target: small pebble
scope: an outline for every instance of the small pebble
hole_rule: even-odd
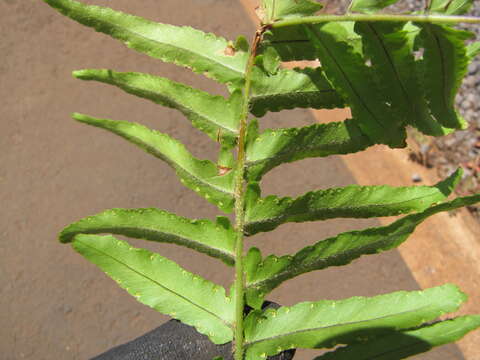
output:
[[[417,183],[422,182],[422,179],[420,175],[416,173],[412,175],[412,182]]]

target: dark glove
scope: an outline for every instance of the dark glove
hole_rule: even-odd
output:
[[[197,332],[194,328],[184,324],[176,320],[171,320],[166,323],[142,336],[127,343],[113,348],[90,360],[201,360],[211,360],[216,357],[221,356],[225,360],[233,360],[232,349],[232,344],[216,345],[211,342],[208,337]],[[296,350],[292,349],[281,353],[273,357],[269,357],[270,360],[292,360]],[[276,304],[270,303],[267,307],[279,307]]]

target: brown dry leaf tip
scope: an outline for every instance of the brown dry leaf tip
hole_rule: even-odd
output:
[[[218,171],[218,176],[223,176],[227,174],[231,169],[231,168],[219,165],[217,165]]]
[[[234,56],[236,52],[235,48],[233,44],[234,43],[229,42],[227,46],[224,51],[224,55],[229,56]]]

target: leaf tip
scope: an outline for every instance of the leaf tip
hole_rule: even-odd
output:
[[[87,70],[83,69],[81,70],[76,70],[72,72],[72,76],[75,78],[79,79],[83,79],[87,73]]]
[[[87,122],[89,118],[89,117],[85,115],[80,113],[75,112],[71,114],[71,117],[75,120],[82,122]]]
[[[462,290],[459,286],[453,283],[447,283],[440,287],[452,293],[453,294],[455,294],[457,302],[456,301],[457,308],[468,300],[469,296],[464,292]]]
[[[438,183],[436,187],[446,196],[449,196],[453,191],[456,187],[462,178],[463,174],[463,170],[460,166],[457,170],[452,173],[452,174],[442,181]]]
[[[58,238],[59,242],[63,244],[69,243],[72,241],[72,237],[67,230],[69,228],[67,227],[66,227],[59,233]]]

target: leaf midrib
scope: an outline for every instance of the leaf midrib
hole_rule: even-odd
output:
[[[403,82],[396,66],[395,67],[395,63],[390,55],[390,53],[387,49],[381,37],[378,33],[376,28],[367,22],[367,25],[372,31],[377,38],[390,66],[393,70],[396,79],[407,102],[411,108],[411,112],[415,117],[418,114],[416,110],[417,106],[415,102],[414,103],[409,95],[404,83]]]
[[[358,94],[357,90],[353,85],[349,78],[346,74],[343,69],[338,62],[336,57],[332,54],[329,48],[324,44],[313,26],[309,26],[310,30],[316,35],[317,40],[321,43],[323,47],[328,53],[330,57],[333,61],[335,65],[340,72],[357,99],[361,105],[370,115],[381,128],[386,129],[385,125],[380,121],[372,111],[369,106],[365,103],[362,97]]]
[[[238,135],[238,129],[234,129],[226,127],[226,125],[218,123],[211,118],[206,114],[202,112],[195,111],[185,105],[180,103],[175,99],[169,96],[165,95],[160,92],[157,92],[140,88],[128,84],[124,86],[126,86],[134,91],[136,91],[151,95],[152,98],[159,97],[164,99],[169,102],[175,103],[177,109],[183,113],[187,117],[191,116],[191,114],[198,115],[206,121],[212,123],[218,127],[223,129],[226,131],[235,135]],[[228,106],[228,102],[226,105]]]
[[[145,143],[144,141],[135,136],[130,136],[141,143],[148,149],[158,157],[163,160],[173,168],[177,170],[179,169],[195,180],[207,187],[212,188],[222,193],[232,196],[234,195],[233,192],[229,192],[227,189],[221,188],[198,177],[194,174],[183,167],[179,164],[169,158],[154,147]]]
[[[159,41],[141,34],[123,26],[120,26],[105,19],[101,21],[112,27],[129,33],[133,35],[148,41],[170,47],[175,49],[179,49],[186,52],[200,57],[208,60],[224,68],[232,71],[240,75],[237,80],[242,80],[244,73],[232,67],[220,62],[217,60],[204,55],[205,54],[200,54],[183,47],[175,46],[169,43]],[[151,27],[161,23],[156,23],[146,19],[142,19],[143,21],[147,21]],[[194,67],[190,64],[184,66],[191,68]],[[184,27],[178,27],[184,29],[189,29]],[[123,40],[121,40],[127,42],[129,41]],[[165,25],[164,23],[160,25]]]
[[[327,144],[313,145],[309,145],[299,148],[298,147],[287,151],[280,151],[274,154],[274,156],[265,157],[261,159],[250,161],[246,163],[247,168],[259,164],[277,159],[282,159],[286,157],[288,158],[290,155],[299,153],[299,149],[303,152],[318,150],[322,150],[322,147],[330,146],[334,145],[337,146],[348,143],[353,139],[364,138],[360,133],[360,136],[351,138],[346,140],[338,141],[339,139],[337,137]],[[259,138],[261,138],[261,134]]]
[[[99,234],[104,233],[117,234],[121,235],[122,232],[128,231],[147,232],[152,233],[159,237],[162,236],[175,239],[178,239],[178,241],[171,240],[169,241],[149,240],[156,242],[163,242],[191,244],[195,248],[204,248],[216,253],[221,257],[225,258],[233,262],[234,262],[233,252],[229,252],[224,249],[210,245],[204,243],[197,240],[174,234],[170,232],[165,231],[161,231],[157,229],[152,229],[128,226],[121,226],[99,227],[95,230],[80,230],[72,232],[69,237],[72,238],[79,234]]]
[[[121,265],[127,268],[138,275],[145,278],[166,291],[170,292],[174,295],[180,298],[203,311],[216,318],[226,325],[227,327],[232,328],[232,324],[218,316],[218,315],[212,312],[182,295],[175,291],[161,284],[157,281],[146,275],[140,272],[123,262],[113,257],[107,253],[89,245],[84,242],[80,240],[76,240],[85,246],[111,259]]]
[[[319,212],[331,209],[333,211],[337,211],[343,209],[360,209],[374,207],[385,207],[393,205],[398,205],[412,201],[416,201],[436,195],[433,193],[427,195],[409,199],[408,200],[400,201],[392,203],[380,204],[371,204],[360,206],[355,208],[346,206],[345,207],[331,208],[324,208],[317,210]],[[260,221],[248,222],[247,225],[250,226],[255,224],[262,223],[270,222],[283,217],[287,217],[291,215],[283,215],[279,216],[266,218]],[[317,212],[307,212],[303,213],[298,213],[291,216],[300,216],[304,214],[311,214],[315,215]],[[296,199],[292,199],[292,202],[298,200]]]
[[[379,317],[371,318],[369,319],[343,323],[325,326],[315,327],[305,329],[297,330],[287,333],[273,336],[253,341],[248,341],[245,343],[247,347],[263,342],[277,339],[279,338],[307,332],[315,331],[332,328],[364,323],[396,316],[406,314],[419,312],[427,308],[432,307],[428,305],[424,306],[410,310],[387,315]]]
[[[448,96],[447,92],[448,90],[446,84],[446,74],[445,61],[446,63],[445,55],[441,46],[440,40],[435,31],[432,31],[431,26],[429,24],[425,25],[429,28],[429,31],[433,37],[439,53],[440,57],[441,68],[442,74],[441,78],[442,84],[442,94],[443,94],[442,98],[444,109],[448,109],[449,108],[448,101]]]
[[[323,89],[321,90],[315,90],[297,91],[281,92],[273,93],[275,92],[269,93],[265,93],[261,95],[252,95],[250,99],[254,101],[258,99],[263,99],[280,96],[290,96],[299,94],[302,95],[302,94],[313,95],[325,93],[338,93],[333,89]]]
[[[364,249],[372,246],[376,246],[380,244],[387,243],[393,238],[397,238],[409,234],[413,231],[404,230],[394,234],[380,239],[374,242],[369,243],[353,249],[349,249],[340,253],[334,254],[327,257],[320,258],[320,257],[312,261],[300,265],[300,268],[296,271],[288,270],[288,268],[268,278],[261,280],[249,283],[247,287],[250,288],[254,288],[260,290],[267,286],[271,282],[275,282],[277,278],[287,275],[290,273],[295,276],[307,272],[324,269],[322,268],[317,268],[318,264],[327,262],[334,258],[348,256],[350,253],[362,252]],[[293,262],[296,256],[293,256],[292,263],[288,266],[294,266],[297,265]],[[416,223],[413,227],[419,226]]]

